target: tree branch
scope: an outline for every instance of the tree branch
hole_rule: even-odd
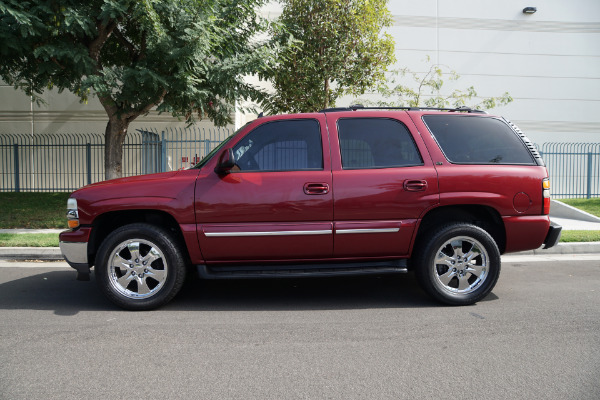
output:
[[[118,113],[118,108],[111,97],[109,96],[103,96],[99,94],[98,93],[98,98],[100,102],[105,110],[109,118],[114,115]]]
[[[57,59],[54,57],[51,58],[51,59],[53,63],[55,63],[60,69],[65,70],[66,68],[66,67],[59,63]]]
[[[138,57],[135,46],[125,37],[119,29],[117,26],[114,30],[114,34],[121,44],[122,44],[129,50],[130,56],[132,60]]]
[[[140,61],[146,58],[147,42],[147,33],[145,30],[142,32],[141,43],[141,47],[137,57],[136,61]]]
[[[117,27],[118,21],[112,20],[108,25],[104,25],[99,20],[96,25],[98,31],[98,35],[95,39],[91,41],[88,47],[89,54],[92,59],[96,62],[98,71],[101,69],[100,52],[107,40],[110,36],[115,28]]]
[[[129,112],[123,115],[123,117],[127,122],[129,124],[134,120],[141,115],[148,113],[152,108],[162,102],[167,93],[167,89],[163,89],[162,93],[160,95],[156,101],[146,105],[142,109],[135,111]]]

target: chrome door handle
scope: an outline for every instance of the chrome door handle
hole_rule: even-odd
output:
[[[423,191],[427,190],[428,185],[426,180],[406,180],[403,186],[406,191]]]
[[[304,186],[304,193],[308,195],[323,195],[329,193],[329,185],[326,183],[306,183]]]

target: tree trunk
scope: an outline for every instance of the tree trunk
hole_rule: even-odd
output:
[[[329,106],[329,90],[330,92],[329,82],[328,78],[325,78],[324,87],[324,107],[322,108],[327,109]],[[317,111],[319,110],[314,110]]]
[[[105,179],[108,180],[122,177],[123,147],[124,140],[127,133],[129,122],[119,119],[115,116],[110,116],[105,132]]]

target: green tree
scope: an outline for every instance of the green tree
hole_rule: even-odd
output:
[[[229,124],[236,100],[261,101],[263,92],[242,80],[243,75],[261,74],[269,65],[275,50],[270,44],[254,40],[258,34],[268,31],[270,25],[256,13],[265,0],[0,0],[0,56],[0,78],[39,101],[43,91],[49,88],[72,91],[85,102],[90,94],[97,95],[108,116],[106,131],[105,172],[107,180],[122,176],[122,146],[129,124],[155,107],[161,112],[168,112],[177,117],[185,117],[188,122],[205,117],[219,125]]]
[[[375,101],[362,99],[354,100],[355,103],[385,107],[435,107],[439,108],[458,107],[468,107],[474,109],[482,109],[487,110],[510,103],[514,100],[507,91],[500,96],[479,99],[477,92],[473,86],[463,89],[455,89],[444,93],[442,89],[445,83],[460,80],[460,75],[442,65],[433,64],[426,73],[415,73],[405,68],[399,71],[392,71],[384,82],[380,84],[377,90],[380,99]],[[406,81],[412,81],[412,84],[407,84]]]
[[[278,22],[286,29],[272,32],[275,40],[284,45],[288,39],[288,32],[296,39],[295,46],[288,46],[280,54],[280,61],[268,76],[274,87],[275,93],[263,106],[269,113],[290,112],[312,112],[335,105],[336,98],[344,94],[360,95],[384,77],[387,66],[394,62],[394,43],[390,35],[382,33],[382,29],[391,25],[393,19],[387,8],[387,0],[284,0],[283,12]]]

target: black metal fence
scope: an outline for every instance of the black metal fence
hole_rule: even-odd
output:
[[[539,149],[541,155],[546,163],[551,179],[551,191],[553,196],[557,198],[572,198],[583,197],[587,198],[600,197],[600,143],[560,143],[544,143]]]
[[[58,134],[30,135],[15,134],[11,135],[0,135],[0,191],[13,191],[44,192],[71,191],[88,184],[104,180],[104,137],[100,134]],[[180,169],[195,164],[213,148],[230,135],[230,129],[193,129],[171,129],[160,132],[149,130],[140,130],[128,133],[123,147],[123,177]]]
[[[99,134],[63,134],[15,135],[0,135],[0,191],[27,191],[31,192],[50,191],[72,191],[87,184],[104,180],[104,137]],[[207,129],[193,127],[188,129],[169,129],[160,132],[148,129],[131,132],[127,135],[124,146],[123,177],[185,168],[195,164],[232,133],[229,129]],[[547,165],[551,177],[552,193],[555,198],[600,197],[600,143],[546,143],[538,148]]]

